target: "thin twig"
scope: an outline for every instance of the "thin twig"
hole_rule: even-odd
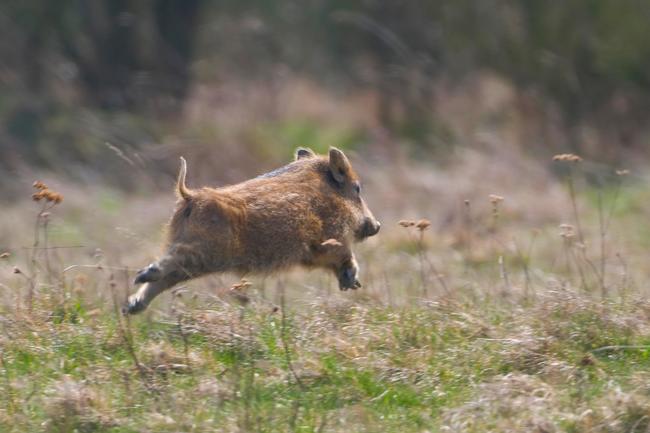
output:
[[[623,298],[625,298],[627,294],[628,278],[628,268],[627,263],[619,252],[618,254],[617,252],[616,256],[619,261],[620,262],[622,267],[621,282],[621,293]]]
[[[295,380],[299,387],[303,390],[306,388],[295,371],[293,367],[286,329],[286,320],[285,301],[284,284],[281,288],[280,297],[281,325],[281,339],[285,355],[285,359],[287,363],[288,368]]]
[[[37,247],[29,247],[25,246],[21,247],[20,248],[24,250],[46,250],[65,249],[69,249],[84,248],[88,247],[85,245],[75,245],[71,246],[59,246]]]
[[[124,267],[107,266],[99,264],[93,265],[81,265],[77,264],[75,265],[71,265],[63,269],[62,273],[65,273],[71,270],[78,268],[90,268],[100,270],[106,269],[111,270],[118,270],[131,272],[135,272],[137,270],[132,268]]]
[[[573,176],[573,169],[574,168],[570,167],[568,177],[567,177],[570,196],[573,212],[577,230],[578,238],[580,243],[584,245],[584,238],[579,214],[577,206],[576,194],[574,185]]]
[[[503,279],[505,288],[508,294],[512,294],[512,288],[510,282],[508,273],[505,266],[503,255],[499,255],[498,259],[498,263],[499,265],[501,278]]]
[[[118,324],[118,328],[128,354],[131,358],[142,381],[146,388],[151,391],[153,389],[150,384],[145,367],[140,362],[137,356],[133,343],[133,336],[131,332],[130,325],[129,316],[125,316],[126,326],[123,323],[123,317],[119,303],[115,291],[115,284],[112,280],[112,275],[109,284],[114,306],[114,311]]]
[[[604,217],[603,208],[603,201],[602,192],[598,190],[598,219],[599,223],[600,245],[600,273],[599,280],[601,292],[601,296],[604,300],[607,294],[607,290],[605,284],[606,251],[606,234],[607,234]]]
[[[609,351],[632,350],[639,350],[650,349],[650,345],[609,345],[611,346],[606,346],[591,350],[591,353],[597,353]]]

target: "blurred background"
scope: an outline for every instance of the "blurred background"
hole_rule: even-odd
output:
[[[546,160],[555,151],[572,151],[600,162],[617,163],[641,162],[648,157],[647,145],[650,86],[650,45],[646,42],[650,3],[609,0],[573,0],[549,3],[541,0],[365,1],[353,2],[314,0],[243,1],[99,0],[90,2],[67,0],[54,3],[6,0],[0,7],[3,37],[0,43],[0,169],[8,175],[0,187],[6,198],[12,190],[12,180],[45,169],[75,181],[98,182],[130,191],[153,188],[176,171],[178,153],[190,158],[192,172],[204,181],[231,182],[286,161],[296,145],[309,145],[321,151],[334,144],[369,158],[408,158],[447,164],[463,147],[492,152],[507,148]],[[154,181],[147,184],[132,172],[134,168]]]
[[[13,249],[30,244],[32,222],[24,217],[34,179],[43,180],[67,198],[49,226],[53,244],[83,246],[89,255],[97,248],[113,250],[115,260],[135,266],[155,255],[174,202],[172,191],[180,154],[189,160],[189,186],[236,183],[288,162],[296,146],[308,146],[322,153],[331,145],[345,149],[364,180],[367,201],[388,229],[404,218],[431,220],[444,249],[467,245],[467,225],[482,218],[489,222],[473,231],[490,231],[492,208],[488,195],[503,195],[502,221],[525,230],[557,226],[574,218],[565,182],[566,169],[551,161],[555,153],[575,152],[585,159],[575,185],[587,191],[580,204],[593,211],[603,198],[615,196],[626,214],[647,215],[650,201],[646,191],[650,102],[650,46],[647,42],[650,3],[609,0],[571,0],[558,2],[532,0],[376,1],[294,1],[110,0],[46,2],[5,0],[0,7],[1,42],[0,89],[0,198],[5,204],[0,246]],[[631,169],[622,195],[615,169]],[[638,227],[630,236],[650,243],[650,234]]]

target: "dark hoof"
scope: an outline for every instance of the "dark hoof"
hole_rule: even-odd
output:
[[[138,285],[143,283],[156,281],[160,279],[162,275],[160,268],[156,264],[151,264],[138,272],[134,281],[134,284]]]
[[[147,305],[140,299],[136,298],[133,295],[122,308],[122,315],[131,315],[136,314],[146,309]]]
[[[357,271],[355,268],[345,268],[339,276],[339,284],[340,290],[345,291],[349,289],[356,289],[361,287],[360,283],[356,277]]]

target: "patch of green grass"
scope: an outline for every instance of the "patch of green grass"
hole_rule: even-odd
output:
[[[574,371],[566,382],[552,382],[567,404],[580,408],[595,406],[610,392],[612,380],[623,388],[634,386],[629,381],[634,372],[650,371],[650,350],[616,350],[594,354],[591,361],[584,361],[585,354],[602,345],[643,345],[650,340],[635,328],[615,326],[630,310],[604,309],[597,302],[573,305],[558,304],[546,318],[533,308],[526,311],[481,308],[470,304],[454,310],[362,304],[342,317],[335,309],[318,315],[289,313],[284,326],[288,336],[283,343],[280,318],[252,308],[242,316],[236,308],[220,311],[233,320],[217,330],[201,322],[200,316],[184,318],[192,326],[184,339],[177,324],[143,317],[130,320],[136,353],[145,370],[143,377],[134,364],[111,310],[91,319],[79,308],[80,321],[31,322],[38,332],[17,326],[14,330],[14,342],[3,345],[3,374],[10,379],[0,406],[9,407],[8,399],[30,402],[1,413],[26,430],[46,423],[52,432],[65,430],[126,432],[147,429],[170,431],[186,428],[213,431],[234,428],[259,431],[320,431],[322,424],[334,432],[352,428],[358,431],[414,432],[441,427],[448,411],[475,397],[478,384],[487,383],[509,374],[532,374],[544,379],[546,368],[561,360]],[[557,339],[550,345],[516,347],[502,335],[515,340],[526,313],[533,337]],[[66,419],[52,418],[54,410],[66,401],[72,408]],[[536,351],[535,366],[514,358],[518,353]],[[328,333],[335,332],[343,347],[326,347]],[[322,333],[310,323],[319,319],[324,327],[338,326]],[[174,366],[184,360],[188,350],[189,368]],[[561,423],[569,431],[582,425]],[[23,389],[15,378],[31,384]],[[545,326],[552,320],[557,326]],[[284,346],[288,344],[289,360]]]

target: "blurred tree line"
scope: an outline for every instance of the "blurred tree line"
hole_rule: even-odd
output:
[[[439,77],[460,79],[476,70],[497,73],[522,91],[532,91],[559,107],[568,126],[586,119],[618,118],[644,124],[650,99],[650,46],[647,42],[650,2],[639,0],[565,0],[557,3],[541,0],[391,0],[362,0],[354,2],[339,0],[223,0],[215,3],[204,0],[63,0],[48,2],[33,0],[4,0],[0,6],[0,22],[4,37],[0,39],[0,149],[7,165],[15,157],[44,163],[52,153],[69,152],[78,160],[97,156],[91,144],[71,145],[85,140],[74,132],[76,125],[86,122],[100,129],[86,113],[132,113],[143,118],[172,118],[178,113],[193,81],[198,78],[192,66],[200,62],[209,65],[210,76],[223,82],[230,77],[253,80],[266,79],[273,69],[282,67],[336,89],[371,88],[379,94],[381,122],[388,128],[398,130],[402,122],[431,122],[431,96]],[[68,143],[66,149],[52,149],[52,143]],[[128,124],[147,136],[147,129]]]

